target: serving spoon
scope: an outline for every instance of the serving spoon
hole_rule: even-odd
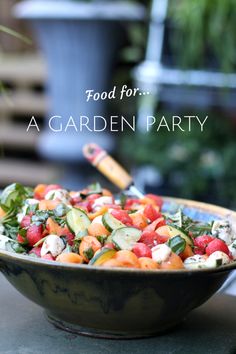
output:
[[[126,170],[116,161],[102,148],[96,144],[90,143],[91,144],[86,144],[83,148],[84,155],[89,162],[95,167],[115,185],[120,189],[128,192],[140,198],[144,197],[143,193],[140,192],[134,184],[134,180]]]

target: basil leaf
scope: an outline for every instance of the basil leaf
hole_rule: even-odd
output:
[[[84,256],[89,259],[89,260],[93,258],[94,254],[94,252],[92,248],[93,247],[89,247],[88,249],[83,252]]]
[[[169,247],[171,248],[172,252],[176,253],[178,255],[184,251],[186,246],[186,241],[180,236],[178,235],[174,237],[169,239],[168,244]]]

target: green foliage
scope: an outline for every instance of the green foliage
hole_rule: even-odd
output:
[[[169,8],[169,16],[175,27],[172,32],[172,42],[174,51],[178,58],[178,62],[185,67],[191,67],[196,68],[210,66],[215,66],[226,72],[234,71],[236,66],[236,53],[235,49],[236,37],[236,21],[235,0],[171,0]]]
[[[234,167],[236,158],[235,123],[230,121],[227,117],[212,114],[208,119],[203,132],[200,132],[199,126],[193,126],[191,132],[183,132],[179,130],[173,132],[169,132],[165,129],[157,132],[153,129],[150,133],[137,133],[132,136],[128,135],[123,138],[120,145],[122,155],[129,159],[138,165],[145,165],[149,164],[155,166],[161,173],[170,186],[170,193],[183,197],[199,199],[208,199],[210,194],[210,200],[227,206],[236,207],[236,191],[235,187],[236,171]],[[164,115],[169,122],[172,120],[170,114],[160,114],[155,117],[161,117]]]

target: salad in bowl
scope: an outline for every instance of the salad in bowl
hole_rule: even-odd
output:
[[[118,199],[108,190],[103,188],[97,183],[78,191],[69,191],[58,185],[53,184],[49,185],[41,184],[32,189],[15,182],[4,189],[0,198],[0,250],[18,253],[39,259],[60,263],[82,264],[97,267],[120,268],[132,268],[161,271],[166,270],[186,270],[215,268],[232,263],[236,260],[236,228],[229,218],[217,218],[208,222],[195,220],[185,213],[181,205],[171,205],[167,210],[163,204],[163,199],[159,196],[148,194],[139,199],[123,194]]]

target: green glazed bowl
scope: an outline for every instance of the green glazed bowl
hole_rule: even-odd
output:
[[[216,269],[184,270],[146,270],[96,267],[85,265],[62,264],[15,254],[5,251],[0,251],[0,268],[2,272],[12,285],[26,297],[44,308],[48,318],[54,325],[72,332],[100,337],[113,338],[134,338],[155,335],[177,325],[193,309],[199,306],[209,299],[223,284],[232,270],[236,268],[236,262]],[[236,221],[236,213],[223,208],[198,202],[169,198],[165,198],[165,208],[169,207],[172,202],[183,205],[186,213],[190,216],[202,221],[209,221],[215,218],[223,218],[229,216]]]

